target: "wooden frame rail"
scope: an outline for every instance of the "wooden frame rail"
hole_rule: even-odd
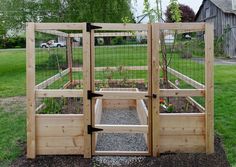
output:
[[[205,87],[204,85],[200,83],[185,75],[169,67],[168,67],[167,71],[171,74],[182,80],[188,84],[192,86],[197,89],[204,89]]]
[[[69,68],[68,68],[63,71],[59,73],[58,73],[55,75],[42,82],[35,86],[36,89],[43,89],[49,86],[61,78],[69,73]]]

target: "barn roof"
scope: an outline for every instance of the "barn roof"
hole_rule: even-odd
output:
[[[232,7],[232,0],[208,0],[210,1],[225,13],[231,13],[236,15],[236,10],[233,10]],[[203,0],[202,4],[199,9],[196,15],[196,19],[198,16],[198,15],[200,12],[202,8],[204,3],[205,3],[206,0]]]

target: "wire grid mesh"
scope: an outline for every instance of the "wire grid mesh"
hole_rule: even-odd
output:
[[[116,34],[115,36],[105,36],[96,37],[96,33],[102,31],[96,31],[95,34],[95,80],[96,90],[103,88],[138,88],[142,91],[147,91],[148,77],[147,68],[148,64],[147,45],[147,31],[131,31],[117,32],[111,31],[107,33]]]
[[[205,67],[204,63],[205,57],[205,53],[204,32],[200,31],[198,32],[194,32],[190,30],[160,30],[160,55],[161,77],[161,82],[160,88],[167,89],[199,89],[204,87],[205,81]],[[204,106],[204,97],[189,97],[185,98],[179,97],[169,97],[167,98],[161,97],[161,112],[200,112],[193,107],[191,101],[194,100]]]
[[[68,76],[63,74],[67,74],[67,72],[65,71],[68,67],[66,53],[67,47],[66,49],[66,45],[65,38],[63,41],[63,37],[60,37],[53,35],[38,32],[36,33],[35,42],[36,46],[35,51],[35,58],[36,80],[36,84],[39,84],[45,81],[41,86],[40,88],[51,89],[58,89],[63,88],[63,86],[68,80]],[[51,80],[47,79],[51,78]]]
[[[165,75],[165,64],[167,67],[167,79],[173,83],[180,88],[193,88],[193,80],[198,82],[204,85],[205,81],[205,77],[204,72],[205,69],[204,64],[205,53],[204,34],[203,32],[193,32],[190,30],[175,31],[171,30],[163,30],[160,32],[163,43],[161,46],[160,63],[162,68],[161,75],[164,79]],[[179,76],[176,72],[182,73]]]
[[[45,98],[37,98],[36,103],[37,108],[36,111],[37,114],[83,114],[83,99],[80,97],[47,97]]]

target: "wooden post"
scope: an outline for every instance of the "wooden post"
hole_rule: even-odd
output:
[[[73,80],[72,75],[72,41],[70,37],[67,37],[66,43],[67,47],[67,57],[69,72],[69,80],[71,84]]]
[[[213,24],[206,23],[205,28],[205,90],[206,93],[205,98],[206,120],[206,153],[213,153],[214,151],[214,29]]]
[[[35,158],[36,154],[36,150],[35,133],[35,27],[34,23],[27,23],[26,28],[26,61],[26,74],[27,84],[26,88],[27,100],[27,158]]]
[[[87,32],[86,29],[86,23],[84,24],[83,35],[83,92],[84,90],[83,97],[83,103],[84,121],[84,158],[91,158],[91,144],[92,146],[91,140],[91,136],[92,135],[88,134],[87,127],[89,125],[91,125],[91,102],[88,98],[87,95],[87,91],[90,90],[91,90],[91,73],[90,68],[91,63],[90,56],[90,42],[91,44],[90,32]]]
[[[90,58],[91,64],[90,68],[91,74],[91,89],[93,93],[95,90],[95,45],[94,30],[92,30],[90,34],[91,41],[90,50],[90,54],[91,54]],[[91,102],[92,102],[91,105],[92,109],[91,107],[92,115],[92,126],[95,127],[95,118],[99,115],[95,115],[95,99],[93,98]],[[96,146],[96,135],[97,135],[96,133],[92,133],[92,152],[93,156],[95,154]]]
[[[160,79],[159,62],[159,54],[160,42],[159,44],[160,36],[160,31],[159,24],[152,24],[152,92],[155,96],[156,94],[156,98],[151,98],[153,99],[152,102],[152,156],[159,156],[160,154],[160,103],[159,105],[160,89],[159,83]]]
[[[147,59],[148,65],[148,94],[151,95],[152,95],[152,25],[150,24],[148,25],[147,40],[147,53],[148,61]],[[152,153],[152,98],[149,98],[148,101],[148,149],[150,156]]]

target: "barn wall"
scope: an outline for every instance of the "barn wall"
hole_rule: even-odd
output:
[[[225,13],[211,2],[210,0],[206,0],[203,5],[197,18],[196,19],[197,22],[210,22],[214,23],[214,26],[215,36],[219,36],[223,34],[225,29],[228,25],[229,26],[233,29],[228,34],[226,37],[226,42],[224,48],[226,54],[230,57],[236,57],[236,15],[234,14],[229,13]],[[206,17],[205,12],[207,8],[210,8],[211,10],[211,16],[207,18]]]

